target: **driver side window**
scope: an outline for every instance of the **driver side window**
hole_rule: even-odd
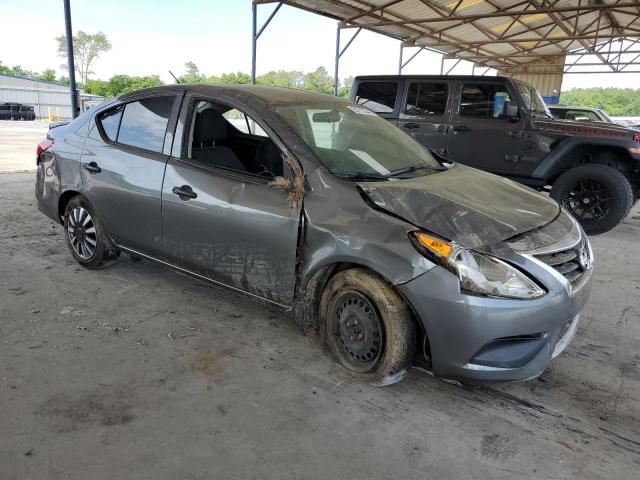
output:
[[[187,147],[187,157],[195,163],[207,166],[271,179],[283,175],[283,162],[281,150],[256,121],[243,112],[224,104],[206,100],[195,100],[192,105],[191,122]]]
[[[493,84],[489,83],[471,84],[468,83],[463,85],[460,103],[460,108],[459,115],[465,117],[494,118],[503,118],[505,103],[511,101],[509,94],[503,84]]]

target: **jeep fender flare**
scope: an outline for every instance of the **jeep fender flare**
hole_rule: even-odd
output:
[[[638,161],[640,167],[640,155],[632,155],[629,151],[630,144],[629,139],[623,138],[601,138],[583,137],[573,136],[560,141],[559,145],[550,152],[536,168],[532,174],[532,178],[546,180],[554,178],[567,169],[568,163],[572,160],[570,155],[573,150],[582,147],[592,147],[596,149],[609,148],[617,150],[623,150],[631,160]]]

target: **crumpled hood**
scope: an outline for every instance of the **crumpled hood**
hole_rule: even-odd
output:
[[[465,166],[457,164],[448,170],[434,174],[405,180],[374,182],[361,182],[357,184],[371,201],[381,208],[419,227],[470,248],[494,245],[511,237],[546,225],[558,216],[560,209],[556,202],[524,186],[507,179]]]

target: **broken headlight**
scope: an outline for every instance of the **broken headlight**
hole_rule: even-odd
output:
[[[468,249],[453,243],[447,242],[421,232],[414,232],[411,236],[413,244],[421,253],[452,272],[458,276],[462,290],[472,294],[519,299],[529,299],[538,298],[544,295],[545,291],[524,273],[507,263],[495,257]]]

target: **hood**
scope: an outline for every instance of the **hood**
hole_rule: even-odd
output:
[[[549,119],[535,119],[535,127],[539,129],[561,133],[567,135],[582,135],[592,137],[600,137],[628,139],[630,140],[634,138],[635,131],[629,128],[614,123],[594,122],[581,122],[569,120]]]
[[[538,192],[510,180],[462,165],[458,164],[447,170],[436,174],[404,180],[376,182],[361,182],[357,184],[368,198],[380,208],[432,233],[470,248],[476,248],[493,245],[517,235],[543,226],[554,220],[560,212],[558,204]]]

